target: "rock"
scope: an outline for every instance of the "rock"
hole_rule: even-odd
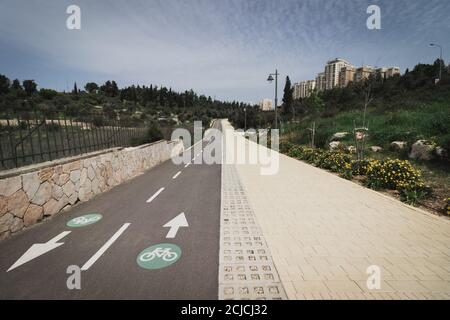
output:
[[[347,152],[351,154],[356,153],[357,150],[355,146],[350,146],[346,148]]]
[[[64,192],[67,197],[70,197],[75,191],[75,186],[72,181],[69,181],[62,187]]]
[[[84,185],[85,182],[87,178],[87,170],[88,169],[84,168],[81,170],[80,181],[80,185]]]
[[[87,179],[84,185],[80,187],[79,194],[78,194],[80,201],[85,201],[89,200],[92,196],[91,192],[92,190],[92,188],[91,181]]]
[[[75,170],[70,172],[70,179],[74,184],[78,181],[79,181],[81,173],[81,171],[79,170]]]
[[[390,145],[392,149],[397,151],[402,150],[407,147],[407,142],[403,141],[392,141]]]
[[[59,201],[58,201],[54,199],[49,200],[44,206],[44,215],[46,216],[50,216],[54,215],[62,210],[63,207],[67,205],[69,201],[67,196],[64,195]]]
[[[82,161],[78,160],[63,165],[62,168],[62,172],[67,173],[69,173],[74,170],[80,170],[81,168],[81,162]]]
[[[331,138],[332,141],[337,140],[339,140],[344,138],[350,133],[346,132],[338,132],[334,134],[333,135]]]
[[[63,188],[57,185],[53,185],[52,188],[52,196],[55,200],[59,200],[64,194]]]
[[[42,183],[33,198],[31,202],[38,205],[42,205],[46,203],[51,197],[52,193],[52,188],[49,182],[45,181],[47,182]]]
[[[23,220],[24,220],[24,224],[25,226],[29,226],[34,224],[38,222],[43,216],[43,208],[40,206],[32,204],[30,204],[30,205],[25,213]]]
[[[20,190],[19,190],[8,198],[8,211],[12,214],[17,217],[22,218],[29,204],[29,200],[26,195],[24,191]]]
[[[340,143],[339,141],[333,141],[329,143],[329,146],[330,150],[335,150],[339,147]]]
[[[0,241],[1,241],[8,238],[10,235],[10,231],[6,231],[2,233],[0,233]]]
[[[45,168],[45,169],[40,170],[38,174],[41,182],[44,182],[52,178],[54,172],[53,169],[54,168]]]
[[[100,193],[100,187],[99,180],[98,178],[94,178],[92,181],[92,191],[95,195],[96,194]]]
[[[22,178],[23,188],[27,195],[29,199],[33,198],[40,185],[41,181],[38,174],[35,172],[31,172],[33,173],[29,173],[22,175]]]
[[[91,180],[92,181],[95,176],[95,172],[93,168],[91,167],[93,166],[89,166],[88,171],[88,176],[89,180]]]
[[[23,220],[20,218],[15,217],[13,222],[11,226],[10,231],[13,233],[20,231],[24,226]]]
[[[59,180],[58,185],[61,186],[62,186],[68,182],[70,177],[69,174],[64,173],[59,176]]]
[[[443,159],[448,157],[448,153],[447,150],[442,147],[438,146],[435,150],[436,154],[439,158]]]
[[[68,198],[69,203],[72,205],[76,203],[78,199],[78,194],[74,193]]]
[[[0,217],[0,234],[4,232],[9,231],[14,221],[14,216],[10,213],[8,213]]]
[[[16,176],[11,178],[1,179],[0,182],[0,196],[5,196],[7,197],[13,194],[17,191],[22,188],[22,183],[21,176]]]
[[[6,213],[8,209],[7,208],[7,198],[3,196],[0,196],[0,217]]]
[[[383,151],[382,147],[378,146],[372,146],[371,149],[371,151],[376,153],[381,152]]]
[[[432,159],[433,155],[432,153],[436,146],[432,143],[430,141],[424,140],[417,140],[411,147],[411,151],[409,157],[412,159],[417,159],[426,161]]]

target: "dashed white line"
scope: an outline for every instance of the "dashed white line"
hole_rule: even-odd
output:
[[[165,188],[163,187],[161,188],[146,201],[148,203],[152,202]]]
[[[183,167],[187,168],[191,163],[188,163]]]
[[[172,179],[176,179],[181,173],[181,171],[178,171],[172,178]]]
[[[81,270],[84,271],[88,270],[103,254],[120,236],[128,227],[131,223],[126,223],[105,243],[83,266],[82,266]]]

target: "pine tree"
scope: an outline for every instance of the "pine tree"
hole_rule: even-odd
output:
[[[287,75],[286,80],[282,102],[283,102],[282,114],[287,115],[291,113],[292,112],[293,100],[293,91],[289,77]]]

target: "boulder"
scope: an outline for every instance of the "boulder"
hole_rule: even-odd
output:
[[[8,210],[7,205],[7,198],[3,196],[0,196],[0,216],[4,215]]]
[[[32,204],[30,204],[30,205],[25,213],[23,220],[24,220],[24,224],[25,226],[29,226],[34,224],[38,222],[43,216],[43,208],[40,206]]]
[[[392,149],[396,151],[402,150],[407,147],[407,142],[403,141],[392,141],[390,145]]]
[[[338,148],[340,144],[340,142],[338,141],[333,141],[329,143],[329,146],[330,150],[334,150],[338,149]]]
[[[351,154],[357,153],[356,152],[357,150],[355,146],[348,146],[346,149],[347,152]]]
[[[350,133],[346,132],[338,132],[334,134],[333,135],[331,138],[332,141],[339,140],[344,138]]]
[[[435,150],[436,146],[432,142],[425,140],[417,140],[411,147],[411,151],[409,157],[412,159],[425,160],[423,161],[431,160],[433,156],[433,151]]]
[[[383,148],[379,146],[372,146],[371,149],[372,152],[378,153],[383,151]]]
[[[438,146],[437,148],[436,146],[435,152],[437,156],[441,159],[447,158],[448,157],[448,153],[447,150],[442,147]]]

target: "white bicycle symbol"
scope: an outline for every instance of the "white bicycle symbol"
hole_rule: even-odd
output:
[[[170,248],[163,248],[159,247],[157,248],[151,252],[147,252],[141,255],[139,259],[144,262],[152,261],[155,257],[162,258],[164,261],[169,262],[174,260],[177,259],[178,255],[176,252],[172,252]]]
[[[88,218],[84,217],[78,217],[74,219],[73,220],[73,224],[79,225],[81,224],[85,224],[94,222],[100,219],[100,217],[99,216],[96,216]]]

